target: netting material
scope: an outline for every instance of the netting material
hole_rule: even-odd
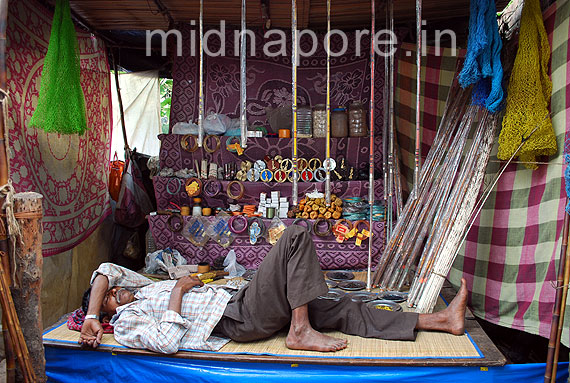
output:
[[[52,26],[48,49],[44,62],[42,73],[38,104],[29,123],[29,127],[40,128],[48,132],[55,132],[65,134],[83,134],[87,128],[85,101],[80,82],[80,61],[78,45],[74,24],[71,19],[69,0],[57,0]]]
[[[502,47],[502,42],[499,34],[496,16],[496,8],[494,0],[472,0],[470,6],[469,32],[467,53],[464,65],[458,77],[460,85],[464,88],[475,84],[472,99],[473,103],[484,107],[492,113],[500,111],[503,107],[504,92],[502,87],[503,71],[500,55]]]
[[[534,169],[538,167],[535,163],[538,156],[549,156],[557,153],[557,144],[548,109],[552,91],[552,83],[548,75],[548,64],[550,57],[550,48],[548,38],[546,33],[538,0],[526,0],[522,12],[519,45],[508,88],[506,111],[503,120],[499,141],[498,158],[505,161],[510,158],[525,137],[538,128],[521,149],[518,156],[520,160],[525,162],[527,168]]]

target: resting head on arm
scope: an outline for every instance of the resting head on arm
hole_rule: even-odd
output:
[[[117,307],[125,304],[130,303],[134,300],[134,295],[128,290],[116,286],[109,289],[109,282],[107,276],[100,274],[94,279],[90,291],[89,302],[87,306],[86,317],[81,330],[79,344],[87,345],[96,348],[101,342],[103,331],[100,320],[100,313],[103,312],[111,316],[115,314]]]
[[[171,292],[168,309],[176,312],[180,314],[181,310],[182,299],[184,295],[191,289],[196,286],[204,286],[203,282],[196,277],[186,276],[179,279]]]

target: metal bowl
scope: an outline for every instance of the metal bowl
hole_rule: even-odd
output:
[[[407,293],[396,291],[384,291],[386,292],[381,293],[379,297],[379,299],[392,301],[396,303],[399,303],[407,301],[408,295]]]
[[[377,299],[377,294],[369,292],[356,292],[354,293],[350,293],[348,294],[353,302],[361,302],[365,303]]]
[[[349,291],[357,291],[362,290],[366,288],[366,282],[357,280],[350,280],[346,281],[340,282],[338,284],[338,288]]]
[[[337,281],[343,281],[350,280],[354,279],[354,275],[352,272],[344,271],[328,271],[326,275],[330,280]]]
[[[367,303],[367,305],[371,308],[382,310],[384,310],[394,312],[401,311],[403,310],[401,306],[399,304],[392,301],[386,300],[374,300]]]
[[[318,299],[324,299],[338,301],[346,294],[344,291],[337,289],[330,289],[327,293],[318,297]]]

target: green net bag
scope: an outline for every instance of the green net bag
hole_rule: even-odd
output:
[[[57,0],[52,26],[49,44],[42,72],[38,104],[30,121],[29,126],[42,129],[48,132],[55,132],[63,134],[83,134],[87,128],[85,103],[83,91],[80,82],[80,61],[78,44],[74,25],[71,19],[69,0]]]

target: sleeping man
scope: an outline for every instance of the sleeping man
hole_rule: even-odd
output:
[[[374,309],[360,302],[353,302],[348,295],[337,301],[317,298],[328,291],[310,234],[302,227],[294,225],[286,230],[281,238],[266,256],[251,282],[233,296],[223,289],[203,284],[198,278],[188,276],[175,281],[154,282],[136,273],[112,264],[103,264],[94,272],[86,319],[82,327],[79,343],[96,348],[100,344],[103,331],[98,317],[101,311],[111,316],[115,339],[124,346],[151,350],[162,353],[174,353],[181,349],[211,350],[216,351],[231,340],[245,342],[267,338],[287,327],[286,347],[292,349],[332,352],[347,348],[347,340],[328,336],[318,331],[337,330],[347,334],[393,340],[415,340],[416,330],[436,330],[459,335],[464,333],[464,319],[467,297],[467,292],[464,279],[456,297],[445,310],[431,314],[420,314],[409,312],[396,312]]]

